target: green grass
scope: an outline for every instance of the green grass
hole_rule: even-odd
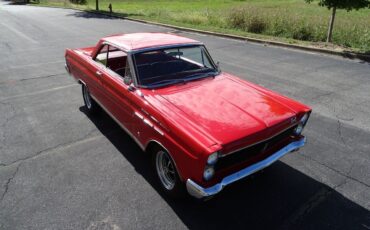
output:
[[[323,45],[326,37],[327,27],[330,16],[330,12],[327,8],[320,7],[315,3],[311,4],[307,4],[302,0],[205,0],[130,0],[99,0],[100,10],[108,11],[108,4],[112,3],[113,11],[129,17],[148,20],[182,26],[219,32],[224,32],[234,34],[282,41],[301,44],[316,44]],[[334,30],[333,43],[342,47],[356,51],[363,52],[370,52],[370,9],[361,9],[363,10],[349,12],[342,10],[338,11]],[[87,0],[86,5],[78,5],[72,4],[67,0],[40,0],[42,5],[66,6],[84,9],[95,9],[95,0]]]

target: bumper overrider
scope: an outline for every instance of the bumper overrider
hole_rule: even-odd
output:
[[[204,188],[196,183],[190,179],[186,180],[186,185],[188,193],[193,196],[200,199],[210,197],[218,193],[226,186],[232,183],[242,179],[252,174],[269,166],[275,162],[288,153],[295,151],[304,146],[307,138],[303,137],[299,140],[291,143],[284,147],[267,158],[261,161],[249,166],[222,179],[220,183],[216,184],[212,187]]]

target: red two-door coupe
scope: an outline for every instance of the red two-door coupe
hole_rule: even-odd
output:
[[[250,175],[268,166],[286,154],[297,150],[304,145],[306,140],[302,133],[311,112],[310,108],[298,102],[219,70],[204,45],[200,42],[176,35],[160,33],[133,33],[106,37],[101,39],[95,47],[76,49],[66,49],[66,70],[82,85],[82,93],[86,108],[91,113],[103,108],[137,143],[146,152],[151,154],[157,176],[164,191],[172,196],[177,196],[187,189],[188,193],[197,198],[207,198],[219,193],[223,187]]]

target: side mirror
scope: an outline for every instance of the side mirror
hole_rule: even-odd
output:
[[[133,81],[131,76],[125,76],[123,80],[124,82],[124,84],[129,85],[131,85]]]
[[[132,77],[130,76],[125,76],[123,82],[124,80],[124,84],[128,85],[128,90],[131,91],[135,91],[135,86],[134,88]]]
[[[218,72],[221,72],[220,63],[221,62],[217,61],[216,66]]]

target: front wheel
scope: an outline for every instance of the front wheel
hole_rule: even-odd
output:
[[[87,87],[83,84],[82,85],[82,94],[85,106],[89,114],[93,114],[97,112],[99,108],[98,104],[97,104],[91,96],[89,91]]]
[[[169,154],[163,149],[159,148],[154,151],[153,157],[153,161],[156,173],[162,188],[164,192],[173,198],[179,198],[184,197],[185,193],[185,187],[179,176],[175,165],[172,159]]]

